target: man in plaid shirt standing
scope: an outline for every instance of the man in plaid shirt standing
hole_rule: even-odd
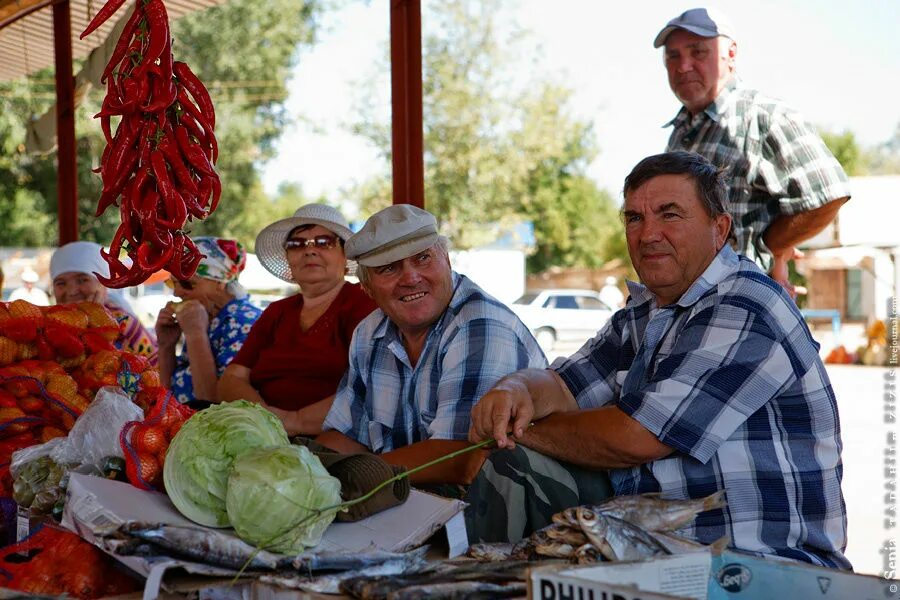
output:
[[[726,209],[723,176],[708,160],[694,153],[676,152],[644,158],[626,179],[623,211],[629,255],[642,283],[629,282],[630,300],[597,335],[571,357],[558,359],[549,369],[526,369],[504,377],[473,407],[470,441],[495,438],[501,450],[493,452],[468,491],[466,519],[471,541],[515,541],[548,524],[553,514],[568,507],[605,501],[603,483],[617,496],[657,492],[665,499],[697,499],[725,489],[727,507],[704,512],[679,533],[708,544],[727,536],[736,549],[840,568],[851,568],[843,553],[846,543],[846,513],[841,490],[841,441],[836,401],[816,344],[791,297],[752,261],[735,253],[727,243],[732,221]]]
[[[839,208],[850,196],[848,177],[815,130],[795,111],[780,101],[743,86],[736,73],[737,44],[733,28],[723,16],[712,10],[699,8],[686,11],[670,21],[654,39],[654,48],[664,46],[664,60],[671,89],[684,107],[667,125],[674,126],[666,150],[685,150],[699,153],[720,168],[728,168],[729,207],[734,221],[735,249],[755,261],[794,296],[795,291],[788,281],[788,262],[801,254],[794,247],[818,233],[834,220]]]

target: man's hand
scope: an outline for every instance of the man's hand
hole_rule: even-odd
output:
[[[521,437],[535,415],[533,400],[526,384],[517,378],[509,376],[500,380],[495,387],[482,397],[474,407],[472,413],[472,422],[469,432],[469,440],[474,443],[493,438],[497,441],[497,448],[515,448],[515,442],[508,436]]]
[[[807,295],[807,288],[800,286],[795,286],[789,282],[789,264],[791,260],[801,259],[805,256],[803,252],[792,246],[784,252],[773,256],[773,261],[769,275],[773,279],[785,288],[791,298],[796,300],[797,295]]]

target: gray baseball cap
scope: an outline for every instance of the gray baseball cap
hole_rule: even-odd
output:
[[[363,227],[346,242],[345,253],[348,258],[368,267],[382,266],[414,255],[434,245],[438,239],[437,225],[435,217],[427,211],[408,204],[396,204],[377,212],[367,220]]]
[[[687,11],[669,21],[665,27],[659,32],[654,41],[654,48],[658,48],[664,45],[668,36],[676,29],[682,29],[703,37],[710,37],[725,36],[735,41],[734,30],[727,18],[720,12],[714,9],[696,8]]]

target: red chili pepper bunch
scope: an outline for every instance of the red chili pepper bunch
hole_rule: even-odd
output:
[[[118,205],[121,215],[121,223],[115,234],[108,253],[100,251],[110,268],[110,278],[98,277],[107,287],[118,288],[139,284],[163,267],[177,279],[190,279],[203,256],[183,229],[187,221],[206,217],[216,209],[221,193],[221,183],[213,167],[219,154],[214,132],[215,112],[208,91],[185,63],[174,61],[167,13],[162,0],[137,0],[134,12],[127,22],[101,78],[108,86],[99,117],[107,143],[99,168],[104,186],[96,214],[101,215],[110,205]],[[124,4],[125,0],[109,0],[79,37],[84,38],[108,19]],[[130,267],[118,258],[124,248],[132,261]],[[118,119],[117,127],[112,134],[113,119]]]

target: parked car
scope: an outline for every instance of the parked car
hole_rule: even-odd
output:
[[[592,337],[605,325],[615,311],[602,301],[597,292],[590,290],[568,289],[546,289],[528,292],[514,302],[510,307],[533,333],[545,353],[549,352],[557,342],[583,342]]]

